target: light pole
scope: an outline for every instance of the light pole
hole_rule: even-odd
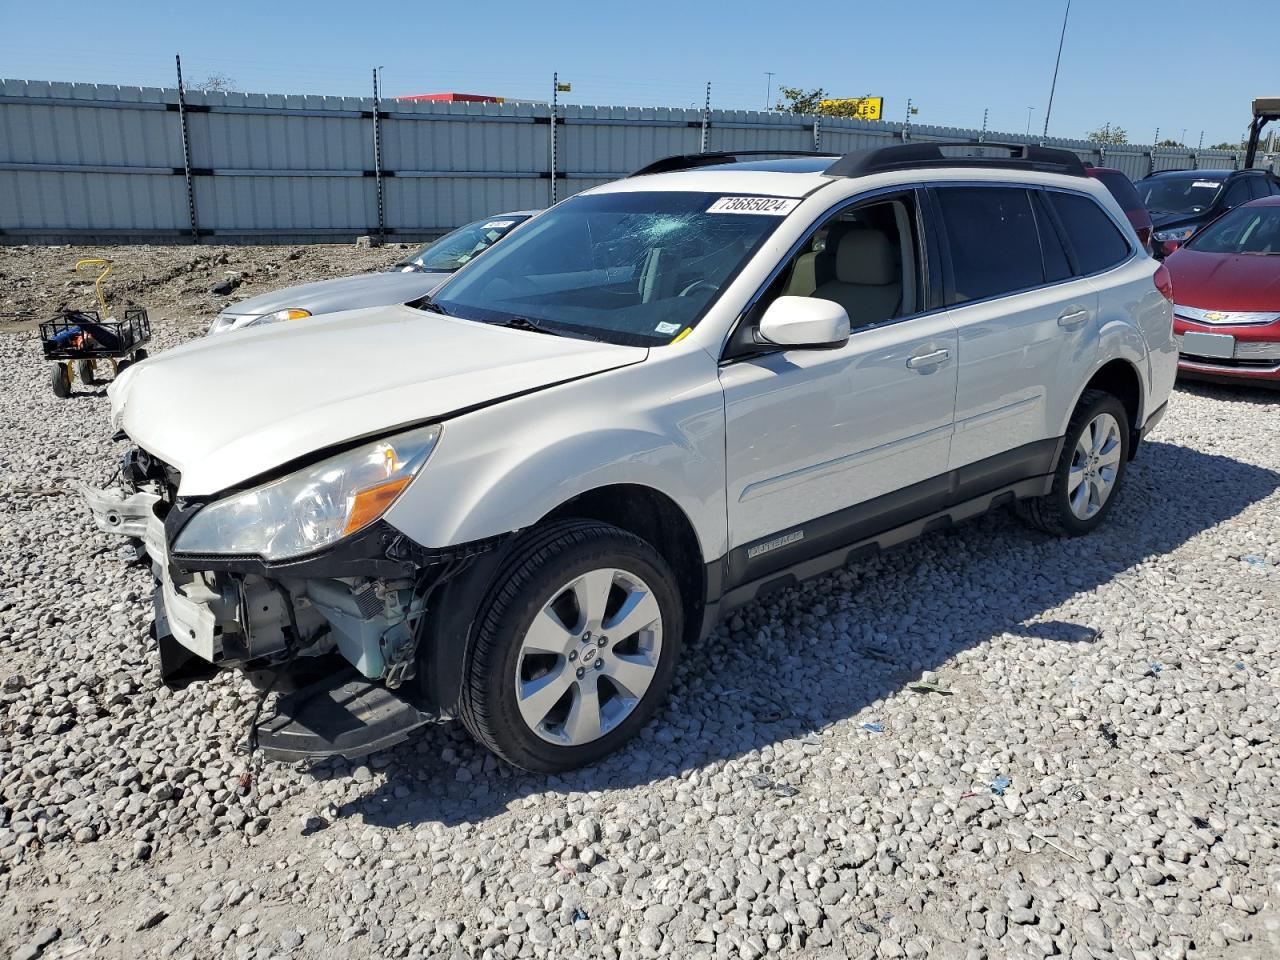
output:
[[[770,71],[766,71],[765,74],[767,78],[767,88],[765,105],[764,109],[767,113],[770,109],[772,78],[775,74]]]
[[[1026,128],[1026,134],[1029,136],[1030,125],[1033,112],[1035,108],[1032,106],[1028,106],[1027,109],[1028,112]]]
[[[1060,41],[1051,84],[1051,88],[1046,113],[1043,136],[1047,139],[1053,99],[1056,88],[1056,84],[1069,14],[1070,8],[1070,0],[1067,0],[1060,37]]]

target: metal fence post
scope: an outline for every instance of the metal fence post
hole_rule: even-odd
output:
[[[185,182],[191,235],[194,243],[199,243],[199,232],[194,193],[184,88],[181,68],[180,55],[175,55],[177,79],[178,112],[183,154]]]
[[[553,95],[550,113],[550,205],[556,205],[558,193],[556,180],[557,172],[557,135],[556,126],[558,107],[558,95],[559,89],[558,72],[553,72]]]
[[[373,130],[374,174],[376,185],[378,228],[379,244],[385,242],[385,224],[383,183],[380,136],[380,94],[377,69],[373,69]]]
[[[707,81],[702,123],[700,152],[703,153],[707,152],[709,144],[710,112],[710,103],[711,83]]]
[[[813,143],[815,152],[820,152],[821,148],[821,124],[820,117],[815,117],[813,124]]]

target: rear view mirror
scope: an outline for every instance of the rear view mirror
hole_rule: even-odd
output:
[[[814,297],[780,296],[766,310],[760,321],[758,330],[760,339],[774,345],[792,347],[828,348],[843,345],[850,336],[850,320],[844,308],[832,301]]]

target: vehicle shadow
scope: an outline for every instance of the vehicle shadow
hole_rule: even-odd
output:
[[[755,603],[729,616],[710,637],[684,651],[669,702],[634,742],[593,767],[550,778],[512,770],[472,743],[458,722],[432,727],[420,738],[366,761],[385,770],[385,781],[339,809],[339,816],[359,815],[373,825],[477,822],[505,812],[513,802],[533,793],[565,794],[622,788],[670,777],[817,731],[848,718],[919,679],[923,671],[942,669],[954,655],[1005,634],[1078,645],[1096,640],[1096,625],[1063,622],[1044,616],[1074,595],[1094,589],[1149,557],[1168,552],[1280,489],[1280,472],[1158,441],[1146,442],[1129,470],[1123,496],[1102,528],[1090,537],[1064,541],[1029,531],[1005,511],[932,535],[905,547]],[[920,605],[921,588],[938,590],[942,581],[964,606],[962,617],[951,604]],[[326,761],[310,767],[316,778],[349,777],[354,764]]]

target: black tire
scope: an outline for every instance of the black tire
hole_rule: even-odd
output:
[[[114,373],[117,376],[131,365],[134,361],[128,358],[117,360]]]
[[[1068,425],[1061,454],[1053,475],[1052,489],[1046,496],[1018,501],[1015,505],[1015,513],[1027,524],[1044,532],[1059,536],[1080,536],[1090,533],[1102,523],[1121,495],[1131,447],[1131,431],[1128,413],[1120,400],[1112,394],[1097,390],[1088,390],[1082,396]],[[1121,450],[1115,478],[1108,497],[1095,514],[1086,519],[1076,516],[1071,507],[1068,489],[1068,479],[1074,452],[1082,434],[1089,424],[1104,413],[1112,416],[1118,425]]]
[[[494,579],[494,585],[479,607],[465,663],[459,713],[464,725],[478,742],[515,767],[536,772],[560,772],[593,763],[621,746],[641,729],[664,699],[673,677],[683,631],[683,609],[677,582],[667,563],[649,543],[619,528],[597,521],[563,520],[530,531],[515,545]],[[518,708],[515,683],[523,638],[531,623],[564,584],[590,571],[610,567],[623,570],[645,581],[657,603],[662,616],[661,649],[651,683],[629,714],[599,738],[579,745],[558,745],[541,738],[524,720]]]
[[[75,361],[75,374],[85,386],[92,386],[95,382],[95,370],[93,360],[83,359]]]
[[[70,372],[66,364],[58,363],[51,370],[51,384],[54,395],[60,398],[68,398],[71,394],[71,381]]]
[[[144,348],[140,348],[135,350],[132,356],[132,362],[140,362],[148,357],[148,351]]]

